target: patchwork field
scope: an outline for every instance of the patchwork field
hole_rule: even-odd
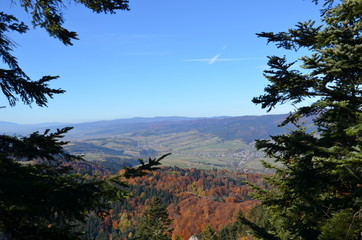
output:
[[[127,163],[139,158],[157,157],[167,153],[173,153],[163,160],[163,164],[185,168],[200,168],[204,169],[219,168],[223,168],[243,170],[249,169],[250,170],[260,170],[260,165],[257,163],[250,164],[250,162],[258,162],[263,156],[261,153],[255,150],[253,143],[246,144],[243,140],[239,139],[231,140],[222,140],[221,138],[208,134],[202,134],[196,131],[143,136],[131,134],[124,134],[116,137],[102,138],[95,138],[78,141],[73,141],[67,146],[67,150],[74,154],[83,154],[86,160],[94,161],[94,160],[106,162],[107,161]]]
[[[247,172],[254,171],[265,171],[258,160],[265,158],[263,154],[255,149],[254,144],[255,139],[267,139],[272,135],[283,134],[287,129],[276,127],[288,116],[284,114],[282,115],[252,116],[232,117],[200,118],[168,117],[121,119],[116,120],[74,124],[41,124],[33,125],[3,124],[4,133],[12,135],[26,135],[34,131],[44,132],[48,127],[51,131],[67,126],[75,126],[72,130],[66,134],[66,139],[70,142],[66,148],[72,154],[83,155],[86,160],[100,162],[109,169],[116,171],[125,166],[133,166],[138,163],[138,158],[158,157],[167,153],[173,153],[163,160],[163,164],[185,168],[200,168],[205,169],[220,168]],[[306,121],[306,127],[310,127],[310,122]],[[286,128],[292,128],[292,126],[286,126]]]

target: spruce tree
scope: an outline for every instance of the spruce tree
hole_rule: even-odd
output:
[[[308,49],[311,55],[301,57],[298,61],[288,62],[286,57],[270,56],[268,64],[271,70],[266,70],[264,75],[270,83],[265,89],[265,94],[254,98],[253,102],[270,111],[278,104],[291,103],[297,107],[281,125],[292,124],[294,128],[284,135],[272,136],[270,140],[258,140],[257,147],[264,150],[268,156],[274,158],[279,166],[263,163],[266,167],[275,169],[275,175],[266,178],[271,187],[270,189],[257,188],[257,197],[268,211],[270,226],[268,232],[278,239],[360,239],[362,230],[362,111],[361,107],[362,99],[362,0],[343,0],[336,5],[334,1],[327,0],[321,15],[323,25],[319,26],[312,20],[297,24],[295,28],[281,33],[264,32],[257,35],[274,43],[280,48],[297,51],[302,48]],[[303,123],[304,120],[311,120],[316,127],[316,131],[307,131]],[[307,99],[314,102],[308,105],[303,101]],[[300,63],[300,70],[294,65]]]
[[[217,240],[217,236],[216,232],[212,229],[210,225],[207,225],[201,235],[202,236],[201,239],[204,240]]]
[[[160,199],[156,197],[151,200],[148,204],[140,220],[138,227],[136,228],[135,239],[144,240],[170,240],[172,231],[171,232],[170,225],[172,220],[169,216],[166,206],[162,205]]]
[[[125,190],[126,184],[122,182],[122,177],[131,177],[144,175],[146,171],[154,169],[159,162],[164,156],[158,159],[149,159],[148,163],[141,161],[141,165],[137,168],[127,168],[123,176],[116,176],[105,178],[85,176],[76,173],[71,165],[76,161],[83,161],[80,157],[69,154],[63,148],[67,143],[61,139],[70,128],[62,128],[51,134],[48,129],[43,133],[35,132],[25,137],[0,135],[0,239],[20,240],[25,239],[47,240],[52,239],[64,240],[69,239],[82,239],[82,232],[77,231],[75,227],[85,220],[91,211],[103,217],[109,211],[109,202],[121,200],[129,195]],[[21,68],[16,57],[12,53],[15,43],[9,36],[12,32],[25,33],[29,28],[24,22],[19,22],[15,16],[0,12],[0,56],[5,64],[5,68],[0,68],[0,87],[10,106],[15,106],[18,100],[29,106],[35,104],[41,107],[47,106],[48,99],[57,94],[61,94],[65,90],[49,88],[49,81],[58,78],[57,76],[45,76],[38,80],[32,80]],[[19,4],[23,7],[25,11],[31,14],[33,26],[43,28],[53,37],[57,38],[66,45],[71,45],[73,40],[77,39],[77,34],[63,27],[62,6],[66,3],[61,0],[18,0]],[[96,0],[92,1],[74,0],[95,12],[113,13],[117,10],[129,10],[128,1],[120,0]]]

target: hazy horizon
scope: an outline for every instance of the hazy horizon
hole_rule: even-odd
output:
[[[137,116],[125,118],[104,119],[90,120],[86,121],[74,122],[62,122],[58,121],[50,122],[37,122],[25,123],[9,121],[0,121],[0,123],[5,123],[21,125],[26,125],[57,124],[75,124],[90,123],[95,122],[110,121],[123,120],[142,119],[146,119],[167,118],[178,118],[195,119],[199,119],[220,118],[228,118],[239,117],[260,116],[276,115],[280,115],[289,114],[287,113],[267,113],[263,114],[250,114],[235,116],[153,116],[149,117]]]
[[[266,115],[266,111],[250,102],[252,98],[263,94],[263,89],[269,84],[263,75],[263,70],[267,69],[267,56],[276,55],[287,55],[289,62],[296,60],[307,52],[286,52],[277,48],[272,44],[267,45],[266,39],[257,38],[256,33],[272,31],[277,32],[293,28],[296,23],[318,18],[320,9],[311,2],[301,0],[293,1],[286,0],[268,1],[263,0],[253,1],[230,0],[221,3],[213,0],[187,1],[180,2],[161,0],[151,1],[130,1],[131,12],[118,12],[114,15],[96,14],[79,5],[72,4],[64,7],[65,26],[79,34],[80,41],[74,41],[74,46],[65,46],[57,40],[52,38],[41,28],[31,29],[25,34],[11,34],[11,38],[18,44],[12,53],[17,57],[20,66],[32,79],[36,80],[45,75],[59,75],[60,78],[51,82],[49,87],[66,89],[66,94],[57,95],[50,99],[47,108],[25,106],[19,101],[15,107],[10,107],[3,96],[0,106],[7,106],[1,110],[2,121],[26,123],[61,122],[80,122],[129,118],[136,116],[150,117],[157,116],[183,116],[198,117],[256,115]],[[4,11],[29,24],[30,16],[14,3],[3,3]],[[275,109],[270,114],[279,114],[292,111],[294,107],[286,104]]]

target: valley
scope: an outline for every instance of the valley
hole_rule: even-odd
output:
[[[72,154],[83,156],[85,160],[98,162],[112,172],[116,172],[126,166],[130,167],[138,164],[138,159],[145,159],[157,157],[167,153],[172,154],[162,161],[164,166],[174,166],[184,168],[212,169],[214,168],[245,172],[266,172],[260,163],[261,159],[267,160],[262,152],[256,150],[254,144],[256,139],[265,139],[272,135],[283,133],[285,129],[276,127],[286,117],[285,113],[280,115],[252,116],[230,117],[200,118],[170,117],[144,118],[123,119],[75,124],[44,124],[28,125],[8,124],[4,125],[3,131],[8,134],[24,135],[34,131],[42,132],[46,129],[55,129],[71,125],[75,127],[64,136],[69,142],[65,149]]]
[[[103,162],[110,161],[123,163],[129,166],[133,164],[135,159],[141,158],[146,159],[149,157],[156,157],[168,153],[173,153],[163,161],[164,165],[186,168],[195,168],[208,169],[217,168],[236,169],[245,171],[249,169],[254,170],[263,170],[256,162],[263,158],[263,154],[255,149],[253,142],[247,144],[242,139],[228,140],[225,141],[218,137],[209,134],[205,135],[195,131],[190,132],[163,134],[154,136],[133,136],[129,134],[125,134],[122,136],[106,138],[95,138],[78,141],[73,141],[65,148],[70,152],[74,154],[84,154],[84,158],[91,161],[95,160]]]

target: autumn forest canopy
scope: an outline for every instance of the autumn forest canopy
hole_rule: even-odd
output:
[[[209,170],[180,168],[175,166],[159,167],[172,153],[160,154],[156,151],[139,151],[143,158],[137,161],[137,165],[111,171],[95,161],[89,161],[67,150],[75,146],[63,139],[73,127],[65,127],[54,131],[34,132],[25,136],[0,134],[0,239],[15,240],[24,239],[148,239],[159,240],[196,238],[206,240],[235,240],[248,239],[299,240],[362,239],[362,18],[362,0],[320,1],[312,0],[320,10],[319,19],[308,19],[283,32],[260,32],[255,35],[284,52],[283,56],[268,56],[267,68],[263,73],[268,82],[261,95],[253,97],[252,102],[268,112],[283,105],[290,104],[296,109],[286,116],[278,126],[286,131],[276,131],[268,138],[258,140],[253,131],[249,132],[247,143],[255,141],[255,147],[263,152],[262,161],[264,168],[272,170],[265,175],[243,171],[227,171],[210,164]],[[17,34],[26,34],[31,27],[43,30],[66,46],[73,45],[78,39],[78,33],[66,27],[63,15],[63,5],[76,3],[97,13],[119,14],[131,10],[128,1],[120,0],[69,1],[55,0],[14,0],[30,17],[31,21],[29,25],[18,20],[17,16],[0,11],[0,55],[2,59],[0,70],[0,85],[2,94],[12,108],[19,103],[30,106],[47,107],[49,100],[66,91],[60,88],[51,88],[52,80],[60,77],[47,75],[35,80],[26,73],[14,52],[17,43],[12,39]],[[222,130],[226,125],[217,127],[215,141],[233,140],[235,145],[239,131]],[[113,150],[85,143],[76,146],[93,146],[95,151],[106,150],[112,154],[127,155],[123,149]],[[168,131],[167,126],[156,126],[156,130]],[[197,128],[207,132],[206,126],[201,124]],[[298,59],[290,59],[288,55],[298,55]],[[229,126],[241,126],[234,122],[228,122]],[[190,129],[186,123],[179,129]]]

